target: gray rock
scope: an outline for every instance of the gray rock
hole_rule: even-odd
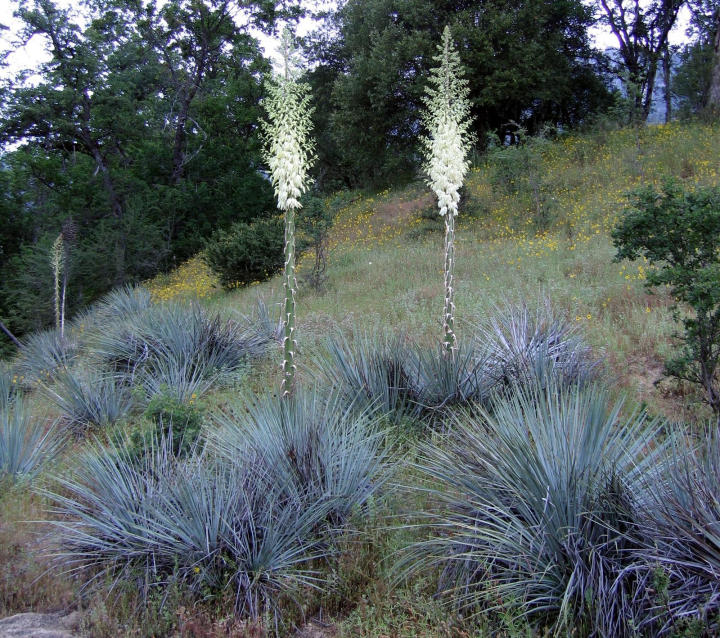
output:
[[[80,635],[75,632],[80,622],[80,615],[77,611],[65,616],[61,613],[51,614],[29,613],[17,614],[0,620],[0,638],[75,638]]]

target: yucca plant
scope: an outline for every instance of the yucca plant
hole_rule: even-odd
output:
[[[214,379],[221,371],[231,372],[244,366],[249,358],[261,355],[268,347],[269,337],[235,321],[222,319],[217,313],[209,313],[197,305],[188,307],[177,304],[152,306],[129,317],[115,328],[98,334],[92,344],[92,349],[97,359],[112,370],[132,377],[138,373],[161,376],[167,369],[172,375],[184,370],[188,379]]]
[[[369,410],[356,410],[353,405],[346,405],[337,394],[324,399],[316,392],[300,392],[289,398],[271,396],[244,399],[232,412],[216,416],[217,426],[209,436],[209,447],[224,459],[252,458],[263,464],[270,479],[279,485],[290,485],[309,504],[326,503],[332,522],[339,524],[346,520],[351,511],[361,507],[380,489],[387,478],[387,459],[375,418]]]
[[[113,289],[101,298],[91,309],[102,322],[123,320],[146,311],[152,306],[152,298],[150,293],[145,287],[128,285]]]
[[[128,387],[119,382],[116,376],[96,372],[87,368],[83,372],[73,369],[65,369],[56,374],[56,381],[51,385],[43,385],[43,392],[55,405],[62,414],[63,420],[71,427],[80,430],[93,426],[106,427],[114,424],[129,413],[133,406],[133,397]]]
[[[0,362],[0,410],[6,409],[12,402],[18,391],[18,377],[14,374],[12,370],[8,365],[1,361]]]
[[[64,335],[64,289],[61,302],[60,280],[65,268],[65,252],[62,232],[60,233],[53,243],[50,255],[51,266],[53,271],[54,285],[54,304],[56,329],[62,338]]]
[[[708,427],[700,446],[695,447],[689,437],[676,438],[671,448],[666,472],[659,471],[657,479],[652,482],[653,506],[648,509],[644,522],[647,544],[642,553],[643,560],[659,572],[657,579],[662,582],[652,608],[646,619],[647,630],[656,635],[671,634],[675,624],[693,621],[700,623],[707,635],[716,635],[720,628],[720,435],[713,424]]]
[[[638,512],[649,505],[647,478],[661,462],[662,448],[656,437],[660,424],[636,412],[624,416],[621,402],[608,409],[608,394],[596,386],[519,388],[511,397],[495,404],[491,412],[480,411],[457,417],[449,433],[426,444],[415,469],[428,480],[422,489],[429,493],[434,508],[418,515],[431,531],[431,538],[412,545],[401,564],[408,574],[433,564],[442,570],[439,590],[456,606],[468,613],[490,610],[519,614],[540,626],[551,625],[558,634],[583,625],[602,636],[631,636],[637,619],[644,615],[642,583],[621,576],[634,564],[633,551],[642,546]]]
[[[193,364],[193,362],[176,358],[171,355],[159,357],[143,368],[137,378],[145,391],[145,395],[150,399],[156,396],[166,394],[184,403],[200,397],[206,393],[219,378],[219,372],[215,369],[208,370]]]
[[[34,415],[22,397],[16,397],[12,404],[0,408],[0,479],[14,481],[20,478],[32,478],[41,468],[43,464],[50,462],[55,458],[61,447],[61,440],[55,424]]]
[[[452,356],[457,346],[454,325],[455,308],[454,303],[455,219],[457,215],[461,189],[469,166],[467,159],[470,143],[469,127],[471,122],[468,83],[465,79],[459,56],[453,43],[450,29],[447,25],[443,31],[442,42],[438,48],[439,54],[433,58],[438,64],[431,72],[424,99],[425,107],[422,120],[429,136],[422,140],[426,160],[425,169],[428,175],[430,185],[437,197],[439,212],[445,222],[445,251],[444,266],[445,296],[443,318],[443,344],[447,356]]]
[[[414,399],[421,407],[426,418],[433,421],[443,416],[447,408],[486,402],[490,395],[488,379],[484,374],[484,360],[472,347],[460,345],[456,349],[453,357],[447,357],[444,345],[439,348],[415,348],[411,377],[414,383]]]
[[[319,383],[335,390],[343,398],[346,405],[353,404],[365,410],[373,408],[396,421],[406,418],[415,418],[420,415],[421,407],[416,397],[417,371],[414,351],[402,338],[385,334],[373,335],[354,333],[350,342],[339,332],[328,339],[320,355],[315,357],[314,364]]]
[[[509,304],[493,307],[491,316],[475,328],[475,348],[482,354],[485,382],[497,392],[505,392],[519,385],[537,384],[584,385],[598,379],[599,362],[574,325],[554,312],[549,303],[539,305],[535,312],[531,312],[527,306]]]
[[[57,372],[69,367],[79,351],[77,341],[70,335],[63,337],[58,330],[49,330],[32,334],[25,338],[19,351],[19,357],[17,365],[18,372],[23,378],[24,384],[31,385],[39,382],[46,383],[52,380]]]
[[[73,473],[56,477],[57,490],[45,493],[54,505],[55,518],[50,522],[58,528],[61,548],[58,558],[66,569],[85,572],[88,585],[97,574],[110,572],[119,578],[129,571],[142,570],[146,596],[150,589],[181,581],[197,593],[220,595],[229,588],[234,590],[238,612],[255,618],[275,611],[278,595],[290,595],[321,584],[310,563],[322,557],[315,530],[328,513],[324,504],[310,504],[289,485],[280,485],[249,457],[225,463],[199,456],[178,461],[167,442],[160,440],[144,452],[140,465],[132,450],[120,446],[109,450],[96,443],[80,455]]]
[[[283,396],[290,396],[294,388],[296,340],[295,335],[295,294],[297,286],[295,271],[295,212],[302,207],[300,197],[307,188],[308,173],[311,163],[313,144],[309,136],[312,125],[312,115],[310,89],[309,85],[297,81],[298,68],[294,58],[294,48],[290,31],[286,27],[282,39],[282,50],[284,66],[283,75],[274,77],[268,85],[268,93],[264,103],[269,119],[263,123],[265,139],[265,155],[270,171],[279,209],[284,212],[285,226],[284,269],[283,282],[285,293],[283,308],[283,373],[282,390]]]

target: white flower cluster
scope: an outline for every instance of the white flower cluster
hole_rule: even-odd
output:
[[[463,184],[468,165],[465,159],[466,150],[460,127],[454,118],[446,116],[436,123],[431,142],[431,155],[427,164],[430,185],[438,199],[439,212],[442,217],[449,212],[453,215],[457,215],[460,196],[459,190]]]
[[[280,210],[297,209],[301,208],[300,198],[305,188],[308,164],[307,155],[303,147],[304,140],[298,136],[301,132],[291,118],[286,117],[279,119],[276,123],[276,130],[269,148],[268,157],[268,162]]]
[[[439,63],[438,67],[432,69],[424,100],[426,107],[422,117],[428,136],[422,139],[426,158],[425,169],[429,178],[428,182],[438,199],[439,214],[444,217],[449,213],[456,217],[459,201],[459,192],[469,167],[467,159],[471,136],[468,131],[471,122],[467,80],[463,76],[463,71],[459,56],[453,45],[450,30],[447,26],[443,33],[443,40],[435,60]]]

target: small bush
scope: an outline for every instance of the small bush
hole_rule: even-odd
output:
[[[152,397],[145,410],[144,417],[149,420],[153,427],[150,431],[138,432],[143,440],[149,441],[149,437],[153,437],[157,440],[167,439],[170,444],[175,455],[187,455],[194,447],[201,431],[203,420],[202,406],[197,403],[197,397],[191,396],[188,401],[181,401],[171,393],[163,392]],[[134,441],[138,448],[142,447],[136,434]]]
[[[206,243],[202,258],[218,277],[224,288],[232,288],[267,279],[283,268],[284,260],[284,228],[282,218],[278,217],[259,218],[251,223],[239,222],[233,225],[229,231],[221,231],[213,238]]]
[[[304,279],[316,290],[321,290],[327,278],[325,273],[327,266],[327,246],[329,234],[333,221],[333,210],[319,196],[309,195],[303,198],[303,206],[298,215],[298,228],[300,235],[299,250],[303,252],[307,250],[312,251],[312,266],[309,273]]]
[[[34,416],[21,397],[17,397],[11,405],[0,409],[0,479],[13,481],[19,478],[35,476],[43,464],[52,461],[59,451],[61,443],[55,424],[48,424],[45,420]]]
[[[465,612],[488,610],[520,614],[540,626],[550,623],[559,634],[571,627],[589,626],[599,635],[628,637],[644,612],[644,597],[636,593],[634,580],[620,578],[633,563],[632,551],[642,546],[637,530],[638,512],[648,506],[647,479],[663,453],[655,438],[660,424],[647,422],[641,413],[622,417],[620,403],[608,411],[608,395],[594,386],[524,388],[511,397],[493,406],[493,412],[458,417],[448,435],[425,445],[416,469],[428,480],[422,488],[431,494],[432,510],[418,515],[432,530],[431,539],[413,544],[402,564],[411,574],[433,564],[441,568],[440,591]]]
[[[675,180],[667,180],[659,193],[652,187],[640,189],[633,194],[632,204],[612,234],[614,244],[617,250],[616,260],[644,258],[649,264],[645,286],[651,291],[656,288],[668,286],[674,302],[674,319],[683,325],[683,348],[677,356],[666,363],[666,372],[670,375],[702,385],[706,399],[720,421],[720,254],[717,248],[720,241],[720,187],[701,188],[691,191]],[[681,307],[691,312],[681,314]]]

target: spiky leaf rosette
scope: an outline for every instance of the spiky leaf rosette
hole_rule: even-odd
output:
[[[432,70],[424,99],[426,108],[422,118],[429,135],[422,139],[426,159],[425,168],[429,178],[428,182],[438,199],[439,214],[445,218],[445,298],[443,318],[444,344],[446,353],[451,354],[456,350],[457,344],[454,329],[454,253],[455,217],[458,211],[459,193],[469,166],[467,159],[471,139],[469,128],[471,122],[468,83],[464,78],[459,56],[453,44],[450,29],[446,25],[438,55],[434,58],[439,65]]]
[[[285,297],[283,313],[283,342],[284,348],[282,393],[285,397],[292,393],[294,382],[296,341],[294,337],[295,327],[295,292],[297,285],[295,275],[295,211],[301,207],[300,197],[307,188],[307,175],[312,162],[313,145],[310,135],[312,109],[310,105],[310,86],[296,81],[296,67],[293,61],[292,39],[288,29],[283,33],[282,48],[284,63],[284,76],[274,78],[269,84],[265,105],[269,119],[263,123],[265,138],[265,154],[280,209],[285,214],[285,252],[284,279]]]

